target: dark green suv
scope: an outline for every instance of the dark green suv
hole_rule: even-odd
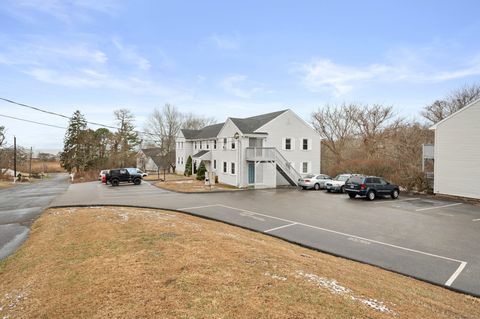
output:
[[[345,190],[352,199],[358,196],[366,197],[369,200],[373,200],[379,196],[391,196],[392,199],[397,199],[400,193],[399,186],[390,183],[384,179],[379,177],[373,176],[353,176],[347,180],[345,184]]]

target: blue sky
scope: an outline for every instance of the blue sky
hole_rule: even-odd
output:
[[[113,110],[124,107],[131,109],[136,116],[138,129],[143,129],[145,119],[153,109],[170,102],[183,111],[216,117],[219,122],[229,116],[242,117],[288,108],[292,109],[308,121],[311,112],[328,103],[356,102],[392,104],[400,114],[409,118],[416,117],[423,106],[461,86],[480,82],[480,1],[195,1],[3,0],[0,9],[0,96],[69,115],[78,108],[92,121],[113,124]],[[9,141],[15,133],[20,144],[41,149],[62,148],[63,130],[0,118],[0,125],[7,126]],[[67,120],[38,113],[0,102],[0,114],[13,116],[65,126]]]

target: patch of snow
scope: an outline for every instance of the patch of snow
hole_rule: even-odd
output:
[[[396,313],[385,305],[384,302],[373,299],[355,295],[352,290],[339,284],[334,280],[318,276],[314,274],[309,274],[302,271],[297,271],[296,273],[297,277],[305,278],[309,282],[313,283],[320,287],[325,288],[330,291],[330,292],[348,297],[353,301],[357,301],[375,310],[380,312],[385,313],[396,315]]]
[[[263,275],[268,276],[274,279],[282,281],[286,281],[287,279],[287,277],[281,276],[274,274],[269,273],[271,272],[267,272]]]

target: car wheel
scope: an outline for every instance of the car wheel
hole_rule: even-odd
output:
[[[327,189],[327,192],[330,193],[332,191],[329,189]]]
[[[306,187],[304,186],[301,187],[303,188],[301,189],[306,190]]]
[[[356,194],[354,193],[348,193],[348,196],[352,199],[354,199],[356,196]]]
[[[136,185],[140,185],[141,184],[141,180],[138,178],[136,179],[132,182]]]
[[[376,195],[374,191],[369,191],[367,194],[367,199],[371,201],[373,201],[375,199]]]
[[[320,189],[320,185],[319,184],[315,184],[314,187],[315,190],[319,190]]]
[[[112,186],[118,186],[119,185],[119,181],[115,179],[116,180],[112,180],[111,183]]]
[[[399,191],[395,189],[395,190],[392,191],[391,196],[392,199],[397,199],[399,196]]]
[[[343,186],[341,186],[340,191],[340,193],[345,193],[345,187]]]

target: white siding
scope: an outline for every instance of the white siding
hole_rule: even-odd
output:
[[[220,183],[243,187],[246,186],[242,178],[245,171],[245,165],[238,165],[238,162],[243,163],[244,154],[243,155],[246,144],[248,147],[248,140],[241,138],[236,141],[236,148],[232,150],[230,145],[236,132],[241,133],[235,124],[229,119],[228,119],[218,135],[217,150],[213,152],[213,156],[212,159],[217,159],[217,167],[216,174],[218,177]],[[232,161],[235,165],[235,174],[230,173]],[[227,162],[227,172],[223,173],[223,162]],[[227,146],[224,148],[223,138],[227,138]],[[240,144],[240,149],[238,144]]]
[[[466,197],[475,198],[480,198],[480,188],[478,184],[480,180],[480,100],[478,102],[441,123],[436,127],[435,134],[434,191],[436,193]]]
[[[268,136],[263,147],[276,147],[288,161],[293,162],[296,170],[301,173],[301,167],[299,166],[301,162],[311,162],[310,169],[312,173],[320,173],[320,145],[321,139],[317,132],[290,110],[289,110],[257,130],[260,132],[267,132]],[[284,144],[286,138],[292,138],[292,150],[285,150]],[[309,150],[302,150],[302,139],[309,139]],[[285,180],[282,178],[278,178],[279,182]]]

